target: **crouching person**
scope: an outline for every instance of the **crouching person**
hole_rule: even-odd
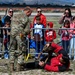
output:
[[[48,71],[56,72],[60,72],[67,71],[69,69],[70,65],[69,57],[68,56],[64,56],[61,54],[57,56],[50,59],[45,63],[44,61],[40,61],[39,64],[41,67]]]

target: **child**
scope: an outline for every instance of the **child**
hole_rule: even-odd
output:
[[[5,50],[4,57],[5,58],[8,59],[9,55],[8,57],[8,47],[10,40],[10,29],[3,29],[3,35],[4,39],[3,37],[4,50]],[[5,26],[2,28],[9,28],[10,26],[10,22],[8,20],[5,22]],[[7,58],[6,57],[7,54]]]
[[[56,39],[56,32],[52,29],[48,29],[47,31],[46,29],[45,35],[45,39],[47,43],[49,42],[53,42],[54,39]],[[48,23],[48,28],[53,28],[53,23],[51,22]]]
[[[42,51],[44,43],[44,39],[43,41],[44,37],[44,28],[43,30],[44,26],[44,25],[40,23],[40,16],[36,16],[36,24],[34,24],[33,29],[34,27],[33,32],[33,36],[35,41],[36,47],[36,53],[40,53]],[[36,59],[38,56],[38,54],[36,54],[35,57]],[[42,59],[42,56],[41,57]]]
[[[70,33],[70,30],[66,29],[61,30],[61,33],[59,34],[62,34],[62,45],[68,55],[69,52],[69,42],[71,37],[69,33]],[[65,20],[63,28],[70,28],[70,22],[67,20]]]
[[[74,58],[75,61],[75,31],[74,29],[71,29],[70,32],[72,35],[72,37],[70,41],[70,49],[69,53],[70,55],[69,56],[71,60],[72,58],[72,52],[74,52],[74,56],[73,54]],[[70,23],[70,28],[75,28],[75,17],[74,15],[71,25]],[[74,51],[72,51],[73,49]]]

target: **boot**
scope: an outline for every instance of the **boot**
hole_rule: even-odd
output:
[[[22,65],[18,64],[17,65],[16,71],[20,71],[21,70],[21,66]]]
[[[14,71],[14,63],[11,63],[10,66],[10,71]]]

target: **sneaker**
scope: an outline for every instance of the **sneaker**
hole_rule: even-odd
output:
[[[8,56],[8,54],[4,54],[4,58],[6,59],[10,58]]]

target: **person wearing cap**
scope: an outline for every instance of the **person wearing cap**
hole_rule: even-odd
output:
[[[41,19],[40,18],[40,23],[44,25],[45,28],[46,26],[46,17],[43,13],[42,15],[42,10],[39,6],[37,9],[37,14],[34,18],[33,20],[33,24],[36,24],[36,16],[39,15]]]
[[[49,42],[53,42],[54,39],[56,39],[56,34],[55,30],[51,29],[47,29],[45,32],[45,39],[47,43]],[[48,28],[53,28],[53,22],[48,22]]]
[[[16,64],[16,70],[19,71],[21,70],[21,65],[25,63],[24,58],[26,54],[28,49],[27,48],[27,39],[26,39],[28,34],[31,32],[30,27],[30,21],[29,16],[31,15],[32,11],[30,7],[25,7],[23,11],[24,12],[22,12],[19,14],[13,16],[11,24],[11,28],[10,37],[11,35],[10,42],[10,70],[13,71],[14,71],[15,67],[14,63],[15,65],[15,61],[17,61]]]

